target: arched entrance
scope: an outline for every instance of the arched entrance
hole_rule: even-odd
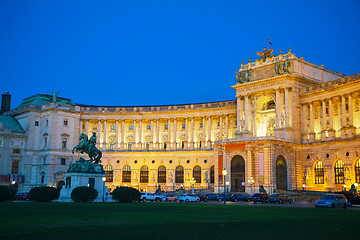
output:
[[[276,185],[278,190],[287,190],[287,167],[285,158],[281,155],[277,157],[276,162]]]
[[[242,156],[237,155],[233,157],[231,161],[231,191],[234,192],[243,192],[245,191],[245,187],[242,184],[242,182],[245,182],[245,162]]]

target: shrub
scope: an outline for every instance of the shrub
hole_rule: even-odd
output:
[[[9,201],[13,199],[15,197],[16,191],[14,188],[8,186],[2,185],[0,185],[0,202]]]
[[[98,194],[97,190],[91,187],[83,186],[81,187],[77,187],[72,191],[71,195],[71,199],[75,202],[91,202],[95,200],[97,198]]]
[[[50,202],[58,198],[60,194],[60,191],[53,187],[44,186],[40,187],[36,187],[31,189],[29,193],[29,196],[30,200],[40,202]]]
[[[130,187],[117,187],[113,192],[112,194],[112,198],[117,201],[120,202],[136,202],[140,201],[141,194],[140,193],[138,190]]]

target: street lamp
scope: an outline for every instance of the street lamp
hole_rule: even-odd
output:
[[[102,198],[102,202],[105,202],[104,192],[105,186],[106,177],[102,177],[103,185],[103,191]]]
[[[251,196],[253,193],[253,185],[254,181],[253,177],[250,177],[249,181],[248,179],[248,183],[250,183],[251,187]]]
[[[305,190],[305,185],[306,187],[305,183],[303,184],[302,185],[303,190]]]
[[[227,174],[227,170],[225,169],[223,169],[222,173],[224,177],[223,179],[224,189],[224,205],[226,205],[226,198],[225,194],[227,193],[225,193],[226,187],[225,178]]]
[[[344,191],[346,191],[346,184],[344,184],[344,185],[343,188],[344,186]]]
[[[194,194],[194,184],[196,183],[196,179],[195,181],[193,177],[191,181],[190,179],[190,183],[192,184],[192,194]]]

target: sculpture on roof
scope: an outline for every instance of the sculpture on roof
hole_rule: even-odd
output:
[[[89,162],[93,162],[96,164],[98,164],[102,156],[102,155],[101,151],[97,149],[95,145],[96,143],[96,134],[94,131],[92,136],[88,141],[88,137],[85,133],[81,133],[79,139],[80,143],[73,148],[72,153],[74,153],[74,150],[81,153],[86,153],[88,154],[90,159]]]
[[[289,71],[290,65],[291,67],[291,63],[290,59],[287,59],[284,61],[283,68],[284,73],[291,73]]]
[[[263,52],[258,52],[255,54],[260,56],[260,60],[264,60],[262,61],[265,62],[267,58],[275,56],[271,54],[274,50],[275,49],[272,49],[267,50],[267,49],[265,46],[263,49]]]
[[[61,91],[57,92],[53,91],[51,92],[52,94],[52,102],[56,103],[57,101],[56,96],[57,98],[57,96],[60,92]]]

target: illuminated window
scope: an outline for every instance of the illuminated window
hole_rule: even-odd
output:
[[[359,184],[360,184],[360,159],[358,159],[355,165],[355,170],[356,180],[355,182]]]
[[[104,169],[105,171],[106,176],[107,174],[106,181],[107,182],[113,182],[113,167],[111,165],[107,165]]]
[[[128,145],[128,150],[131,150],[132,148],[132,142],[129,142]]]
[[[111,125],[111,130],[116,130],[116,125]]]
[[[151,129],[151,125],[147,125],[147,130],[150,130]]]
[[[175,183],[184,183],[184,168],[180,165],[176,167],[175,172]]]
[[[186,125],[184,124],[182,124],[182,129],[185,129],[186,127]]]
[[[193,177],[196,182],[197,183],[201,183],[201,167],[197,165],[197,167],[196,165],[193,169]]]
[[[168,125],[166,123],[165,125],[165,130],[169,129],[168,128]]]
[[[214,173],[214,166],[215,165],[211,166],[210,171],[210,183],[214,183],[215,182],[214,179],[215,174]]]
[[[13,154],[20,154],[20,149],[13,149]]]
[[[133,130],[134,126],[133,125],[129,125],[129,130]]]
[[[166,167],[164,166],[160,166],[158,169],[158,183],[166,183]]]
[[[324,169],[322,161],[318,161],[315,166],[315,184],[324,184]]]
[[[344,167],[343,162],[342,160],[338,160],[335,165],[335,169],[334,167],[335,173],[335,184],[343,184],[344,182]]]
[[[115,144],[116,143],[112,142],[110,144],[110,150],[114,150],[115,146]]]
[[[122,171],[122,182],[125,183],[130,183],[131,181],[131,169],[129,165],[128,165],[124,166],[124,167]]]
[[[140,183],[148,183],[149,181],[149,171],[148,166],[145,165],[141,167],[140,172]]]

